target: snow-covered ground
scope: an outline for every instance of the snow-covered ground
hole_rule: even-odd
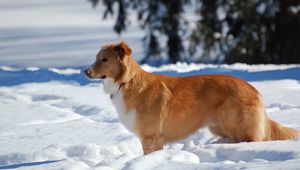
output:
[[[113,24],[112,20],[101,21],[101,5],[93,11],[87,0],[0,0],[0,130],[0,169],[77,169],[106,169],[173,169],[271,169],[300,169],[300,138],[294,140],[252,143],[230,143],[224,139],[215,138],[207,129],[201,129],[186,139],[165,146],[164,150],[143,156],[140,142],[135,136],[127,131],[120,123],[116,112],[109,98],[103,91],[102,83],[97,81],[93,82],[88,80],[81,74],[81,70],[92,62],[96,53],[104,43],[115,42],[121,39],[127,40],[133,49],[135,59],[141,59],[143,47],[140,40],[143,35],[134,21],[126,33],[120,37],[113,33],[111,29]],[[284,125],[300,130],[300,65],[259,65],[251,66],[242,64],[228,65],[179,64],[167,65],[160,67],[142,66],[145,70],[156,73],[172,75],[219,74],[230,74],[246,80],[256,87],[262,94],[270,117]]]
[[[116,112],[108,96],[104,93],[101,82],[84,82],[85,79],[82,74],[74,69],[65,70],[57,69],[51,69],[45,70],[37,68],[18,69],[10,67],[1,67],[0,72],[0,116],[0,169],[11,169],[15,168],[30,169],[150,169],[277,169],[284,167],[288,169],[298,169],[300,165],[300,139],[285,141],[242,143],[234,144],[215,137],[206,129],[201,129],[187,139],[167,145],[164,150],[153,153],[143,157],[141,145],[137,137],[127,131],[120,123]],[[239,65],[248,70],[244,72],[236,66],[217,67],[198,65],[191,65],[190,67],[201,68],[182,73],[173,71],[167,74],[184,75],[189,74],[221,72],[234,75],[237,71],[248,79],[255,79],[257,73],[272,72],[273,78],[265,77],[264,81],[255,81],[251,82],[263,95],[269,116],[284,125],[295,128],[300,130],[300,81],[300,66],[278,66],[277,71],[275,66],[254,67]],[[39,77],[53,77],[40,82],[28,74],[28,72]],[[147,70],[152,71],[165,70],[161,68],[154,68],[147,66],[142,66]],[[19,78],[21,81],[7,86],[4,81],[12,81]],[[163,66],[172,70],[176,65]],[[296,78],[289,78],[291,70]],[[178,70],[183,69],[181,64],[177,64]],[[281,75],[286,75],[285,79],[281,80]],[[22,81],[27,78],[33,81]],[[278,79],[273,79],[277,74]],[[83,78],[78,80],[76,76]]]
[[[86,0],[0,0],[0,65],[24,66],[24,65],[44,67],[53,67],[80,66],[90,64],[98,51],[103,44],[122,40],[126,40],[135,49],[134,53],[137,59],[141,59],[143,47],[140,40],[143,36],[143,32],[139,30],[137,22],[131,22],[126,32],[120,36],[114,33],[112,29],[114,24],[115,19],[110,17],[106,20],[102,20],[103,8],[101,4],[93,10],[91,3]]]

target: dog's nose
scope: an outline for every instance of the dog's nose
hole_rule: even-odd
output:
[[[84,72],[87,76],[91,75],[91,70],[89,69],[85,69]]]

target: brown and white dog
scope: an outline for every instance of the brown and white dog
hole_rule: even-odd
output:
[[[223,75],[204,75],[180,77],[153,74],[145,71],[135,62],[131,55],[131,50],[125,42],[117,44],[109,44],[104,46],[97,55],[96,62],[85,70],[85,74],[91,79],[104,79],[103,83],[105,92],[111,95],[111,99],[115,106],[122,124],[129,130],[137,135],[140,139],[142,143],[144,154],[162,149],[164,144],[184,138],[190,135],[200,128],[208,126],[212,133],[219,136],[228,138],[236,142],[249,141],[258,141],[281,140],[291,139],[299,136],[299,131],[282,126],[267,117],[262,98],[258,91],[253,86],[242,80],[231,76]]]

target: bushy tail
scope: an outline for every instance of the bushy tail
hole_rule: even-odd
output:
[[[294,129],[286,127],[281,126],[280,124],[270,119],[268,119],[266,123],[266,139],[264,139],[268,141],[271,140],[286,140],[295,138],[299,136],[300,136],[300,132]]]

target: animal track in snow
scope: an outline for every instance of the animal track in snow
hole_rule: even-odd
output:
[[[44,95],[37,94],[39,95],[32,95],[32,101],[41,101],[52,100],[65,99],[65,98],[60,96],[54,95],[42,94]]]
[[[284,110],[295,109],[299,109],[300,107],[300,106],[296,105],[290,105],[278,103],[272,103],[266,107],[268,112],[280,111]]]
[[[84,105],[80,105],[78,106],[73,106],[72,109],[74,112],[84,116],[89,116],[98,114],[98,113],[102,110],[94,106]]]
[[[249,146],[244,145],[244,147],[240,147],[238,148],[233,144],[211,144],[209,145],[199,145],[194,147],[187,150],[185,151],[191,152],[195,154],[199,157],[201,162],[207,162],[212,163],[228,161],[239,162],[241,161],[248,162],[259,160],[270,161],[283,161],[291,159],[296,155],[293,151],[263,150],[254,150]]]

